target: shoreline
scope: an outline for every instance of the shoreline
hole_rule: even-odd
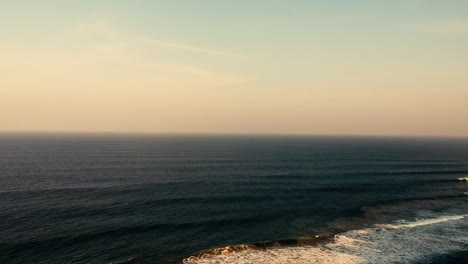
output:
[[[468,245],[468,237],[464,235],[458,236],[451,235],[458,230],[456,223],[461,222],[468,226],[468,215],[446,215],[435,218],[424,219],[402,224],[376,224],[374,227],[352,230],[332,235],[315,236],[288,240],[272,241],[231,246],[207,250],[183,259],[182,262],[186,264],[231,263],[283,263],[287,262],[300,264],[305,263],[338,263],[342,264],[355,263],[387,263],[421,261],[431,258],[449,259],[453,257],[451,252],[464,252],[465,248],[461,245]],[[438,234],[439,229],[444,230],[446,234]],[[435,242],[434,238],[439,238]]]

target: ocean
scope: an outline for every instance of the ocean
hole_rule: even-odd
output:
[[[468,184],[454,179],[468,176],[468,139],[450,138],[224,135],[14,134],[1,134],[0,139],[0,263],[306,263],[468,263]]]

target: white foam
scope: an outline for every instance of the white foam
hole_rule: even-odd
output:
[[[455,216],[444,216],[437,218],[431,219],[427,219],[419,220],[415,222],[407,224],[400,225],[400,227],[405,227],[409,228],[427,225],[445,222],[448,221],[464,219],[465,215],[457,215]]]
[[[237,263],[241,264],[250,263],[294,263],[298,264],[307,263],[338,263],[342,264],[355,263],[405,263],[417,261],[427,261],[427,257],[437,254],[444,254],[459,250],[465,249],[468,244],[468,230],[459,227],[468,224],[468,219],[463,215],[454,215],[428,219],[418,220],[414,222],[397,225],[387,225],[371,228],[349,231],[335,236],[334,242],[318,246],[279,247],[262,250],[251,249],[223,255],[210,255],[199,259],[191,258],[185,259],[183,263]]]
[[[304,246],[302,247],[291,247],[273,248],[265,250],[257,250],[251,249],[223,255],[215,255],[200,259],[193,259],[189,258],[184,260],[184,263],[214,264],[215,263],[233,263],[242,264],[253,263],[260,264],[281,263],[310,264],[323,264],[321,263],[336,264],[364,263],[364,259],[344,253],[334,251],[319,247]]]

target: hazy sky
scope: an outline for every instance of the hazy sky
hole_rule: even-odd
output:
[[[108,131],[131,132],[190,132],[343,134],[432,135],[468,136],[468,1],[432,0],[343,1],[207,0],[128,1],[82,0],[14,1],[0,0],[0,131]]]

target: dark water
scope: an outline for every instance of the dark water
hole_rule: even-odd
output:
[[[207,249],[229,245],[270,240],[281,240],[322,233],[334,233],[378,223],[387,223],[403,219],[411,220],[426,214],[468,214],[467,185],[452,180],[457,177],[468,176],[468,139],[369,138],[359,137],[213,136],[128,136],[106,135],[52,135],[0,135],[0,263],[179,263],[183,258]],[[444,260],[456,259],[460,252],[437,257]]]

